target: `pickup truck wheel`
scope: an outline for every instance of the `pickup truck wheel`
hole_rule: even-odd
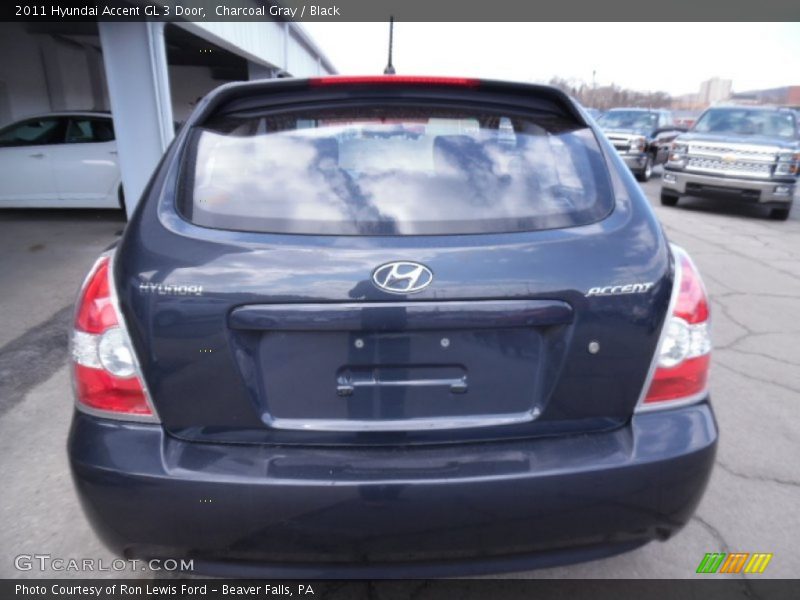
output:
[[[770,218],[776,220],[784,221],[787,220],[790,212],[790,208],[773,208],[770,212]]]
[[[664,189],[662,189],[660,195],[660,201],[663,206],[676,206],[679,200],[679,196]]]

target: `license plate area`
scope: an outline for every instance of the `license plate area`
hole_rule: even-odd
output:
[[[258,354],[264,420],[270,426],[281,429],[346,431],[444,429],[488,426],[532,421],[539,412],[539,367],[542,362],[542,339],[536,328],[484,328],[477,330],[435,330],[388,332],[334,331],[275,331],[262,333]]]

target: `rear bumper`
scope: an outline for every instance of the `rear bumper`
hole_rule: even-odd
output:
[[[269,576],[380,577],[436,576],[520,569],[586,560],[634,548],[650,540],[666,538],[686,524],[703,494],[714,460],[718,432],[710,405],[705,402],[691,406],[636,415],[628,426],[609,433],[489,443],[397,448],[337,448],[281,447],[186,443],[166,435],[159,425],[114,422],[76,413],[68,444],[73,477],[86,514],[102,540],[115,552],[130,557],[194,558],[196,570],[225,575]]]
[[[706,175],[679,170],[665,169],[662,184],[663,188],[681,194],[736,199],[753,203],[785,204],[791,202],[796,190],[796,181],[771,181],[744,179],[725,176]],[[785,192],[775,192],[778,187],[785,187]]]

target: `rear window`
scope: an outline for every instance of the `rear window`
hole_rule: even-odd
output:
[[[592,130],[553,115],[531,116],[439,107],[360,106],[244,117],[216,117],[194,132],[181,199],[181,210],[191,222],[204,227],[261,232],[328,235],[413,235],[509,232],[578,226],[599,220],[611,211],[613,200],[605,164]]]

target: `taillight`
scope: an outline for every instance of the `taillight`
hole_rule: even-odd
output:
[[[427,76],[378,75],[366,75],[362,76],[336,76],[312,78],[308,81],[312,87],[338,85],[404,85],[437,86],[475,87],[479,86],[479,80],[470,78]]]
[[[671,312],[664,324],[656,358],[655,369],[642,405],[641,409],[667,407],[676,402],[688,402],[701,399],[707,393],[707,383],[710,361],[711,342],[709,328],[709,310],[708,301],[702,281],[694,264],[684,250],[673,246],[675,261],[675,287],[671,304]]]
[[[81,290],[76,309],[72,341],[73,379],[78,408],[96,414],[113,418],[155,419],[128,334],[116,303],[111,275],[111,261],[109,256],[103,256],[95,264]]]

